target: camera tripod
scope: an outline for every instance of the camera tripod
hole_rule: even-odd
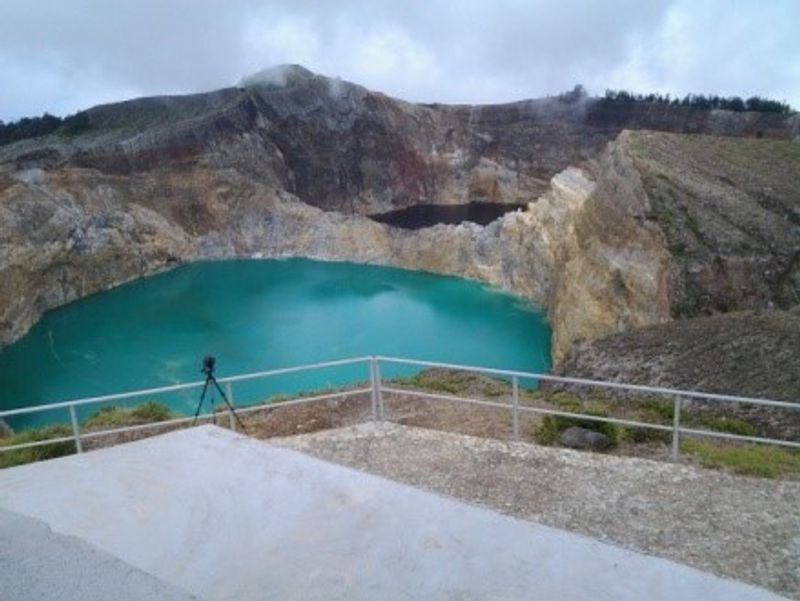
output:
[[[219,385],[213,373],[216,361],[213,356],[209,355],[203,359],[203,365],[200,373],[206,374],[206,379],[193,420],[192,425],[196,425],[200,413],[207,393],[211,384],[218,392],[239,426],[244,433],[248,432],[223,390]],[[213,399],[212,401],[212,418],[216,424],[216,419],[213,406]],[[212,393],[213,398],[213,388]]]

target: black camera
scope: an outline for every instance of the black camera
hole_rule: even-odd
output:
[[[216,361],[214,357],[210,355],[206,355],[203,360],[201,372],[208,376],[212,376]]]

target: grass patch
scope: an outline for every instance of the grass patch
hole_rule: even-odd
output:
[[[747,436],[754,436],[758,435],[756,427],[747,421],[734,417],[724,416],[697,415],[685,410],[682,414],[681,424],[686,427],[692,427]],[[672,425],[674,413],[674,406],[672,400],[642,399],[636,401],[634,407],[637,418],[641,421],[665,425]],[[671,437],[671,433],[641,428],[625,428],[622,439],[634,443],[642,443],[658,441],[668,442]]]
[[[800,452],[775,446],[744,444],[728,444],[696,439],[685,439],[681,444],[681,452],[698,458],[704,467],[715,468],[727,468],[736,473],[771,478],[776,478],[784,475],[800,473]]]
[[[670,399],[660,399],[643,399],[635,401],[634,407],[637,413],[639,418],[643,421],[661,424],[671,424],[674,416],[674,402]]]
[[[173,413],[162,403],[155,401],[149,401],[132,408],[127,408],[115,406],[108,406],[100,408],[85,421],[84,427],[91,429],[110,428],[120,427],[165,421],[174,417]]]
[[[546,401],[554,405],[560,410],[572,412],[578,412],[582,410],[584,406],[583,399],[577,395],[566,391],[559,391],[552,394],[546,398]]]
[[[510,393],[511,389],[511,382],[499,381],[482,382],[480,388],[481,392],[488,397],[497,398]]]
[[[136,407],[131,411],[131,415],[133,418],[148,422],[165,421],[173,417],[172,412],[163,404],[156,401],[149,401]]]
[[[434,368],[425,370],[411,376],[392,378],[391,383],[398,385],[414,388],[422,391],[460,396],[484,397],[495,398],[511,394],[512,386],[510,381],[500,378],[494,378],[465,371]]]
[[[256,404],[265,404],[270,405],[284,403],[290,401],[306,399],[306,398],[350,392],[356,389],[366,387],[370,384],[362,381],[351,384],[339,386],[331,386],[314,390],[291,393],[278,393],[270,396],[264,401]],[[225,408],[224,404],[220,406]],[[244,407],[250,405],[241,405]]]
[[[655,397],[657,398],[642,398],[633,400],[630,406],[635,414],[633,418],[637,421],[661,425],[671,425],[674,417],[674,405],[671,399]],[[635,427],[625,427],[621,429],[620,437],[622,441],[637,444],[643,444],[655,442],[668,443],[671,439],[671,432]]]
[[[0,468],[10,467],[27,463],[73,454],[77,451],[74,442],[68,441],[30,448],[10,451],[0,451]],[[12,446],[67,436],[73,436],[71,427],[64,425],[55,425],[21,432],[0,439],[0,448],[7,446]]]
[[[466,392],[469,388],[470,384],[469,377],[465,378],[463,374],[437,371],[423,371],[412,376],[402,377],[392,380],[396,383],[402,385],[420,389],[431,392],[442,393],[457,395]]]
[[[755,426],[748,422],[738,418],[732,417],[700,416],[696,416],[688,419],[686,423],[690,426],[695,426],[710,430],[746,436],[757,436],[758,432]]]
[[[549,446],[558,444],[562,433],[569,428],[575,426],[598,432],[605,435],[609,440],[611,448],[619,445],[621,430],[617,424],[592,420],[584,418],[553,415],[545,415],[534,431],[534,438],[537,443]],[[581,409],[581,413],[602,417],[608,417],[608,411],[604,406],[595,404]]]
[[[670,442],[672,434],[665,431],[634,427],[626,427],[621,429],[621,440],[635,444],[644,444],[653,442],[666,443]]]

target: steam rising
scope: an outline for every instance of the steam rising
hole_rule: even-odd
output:
[[[315,77],[312,72],[299,65],[285,64],[268,68],[251,75],[243,78],[239,83],[239,87],[276,87],[281,88],[304,83]]]

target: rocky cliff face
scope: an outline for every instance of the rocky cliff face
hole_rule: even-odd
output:
[[[608,334],[664,321],[669,318],[669,294],[666,275],[670,264],[663,235],[657,225],[644,218],[646,199],[640,176],[629,153],[629,135],[623,134],[617,142],[611,145],[589,168],[598,184],[571,220],[571,229],[563,239],[560,258],[554,263],[555,283],[549,305],[553,327],[553,355],[556,362],[562,360],[575,341],[598,338]]]
[[[414,105],[291,67],[277,84],[273,72],[236,88],[196,96],[144,99],[89,109],[90,130],[76,137],[51,136],[0,148],[0,345],[22,336],[42,311],[130,279],[199,258],[299,256],[387,264],[475,278],[511,290],[549,308],[554,334],[554,358],[562,359],[575,342],[681,317],[735,308],[791,304],[800,284],[798,262],[797,142],[773,139],[755,140],[621,131],[637,127],[783,138],[792,137],[796,122],[777,115],[732,115],[674,107],[617,107],[590,102],[568,104],[552,99],[486,107]],[[405,231],[372,221],[364,215],[419,203],[458,204],[472,200],[528,204],[528,210],[512,212],[485,227],[467,223]]]
[[[589,340],[679,318],[704,316],[738,310],[787,309],[800,302],[800,186],[800,147],[798,143],[626,131],[586,168],[598,184],[573,221],[573,233],[566,238],[562,259],[554,264],[556,281],[549,304],[554,329],[553,354],[560,362],[576,341]]]

